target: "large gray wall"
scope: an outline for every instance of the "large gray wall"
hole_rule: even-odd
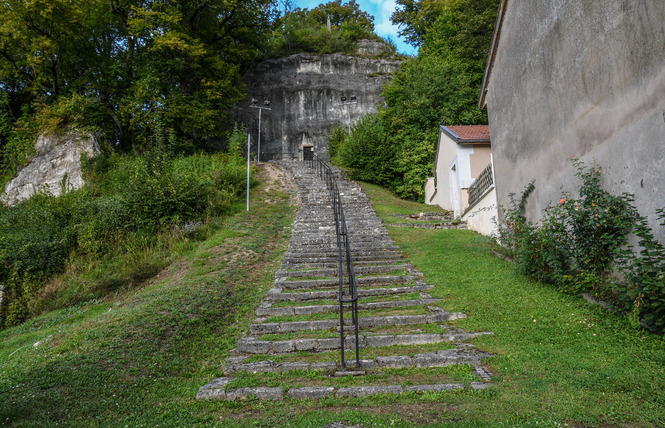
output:
[[[374,59],[336,54],[320,55],[298,54],[261,63],[244,75],[248,96],[236,111],[235,120],[246,125],[252,137],[252,152],[257,150],[258,110],[250,108],[250,100],[255,97],[261,105],[265,99],[271,100],[271,111],[262,111],[261,159],[298,159],[302,144],[313,144],[315,155],[328,159],[326,136],[331,125],[338,123],[346,127],[350,121],[354,122],[366,114],[376,112],[377,105],[383,102],[381,95],[382,86],[391,79],[391,74],[400,65],[398,60]],[[353,93],[357,96],[357,104],[343,106],[340,97],[347,96],[347,103]]]
[[[488,85],[487,100],[499,201],[506,208],[509,204],[509,193],[520,195],[526,185],[535,178],[536,192],[529,198],[528,213],[530,219],[537,220],[542,209],[559,198],[562,191],[574,192],[580,187],[570,161],[573,154],[589,164],[595,159],[602,168],[603,186],[616,194],[626,192],[633,193],[640,213],[650,217],[651,225],[662,240],[664,231],[654,219],[655,209],[665,207],[665,0],[509,0],[494,64]]]

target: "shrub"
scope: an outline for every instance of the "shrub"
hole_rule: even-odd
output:
[[[5,327],[21,322],[28,316],[51,305],[37,301],[41,298],[49,298],[63,305],[72,301],[43,290],[45,284],[55,275],[63,272],[68,262],[78,257],[93,260],[120,257],[134,267],[119,275],[107,273],[108,280],[89,285],[90,289],[70,290],[72,299],[90,298],[116,289],[123,284],[130,285],[144,280],[160,270],[168,256],[162,253],[173,246],[159,242],[178,238],[199,239],[207,233],[206,223],[211,217],[224,214],[245,188],[246,172],[242,159],[225,154],[172,157],[163,147],[159,152],[151,152],[141,156],[113,156],[87,162],[87,173],[90,184],[80,190],[66,193],[57,198],[45,193],[35,196],[14,208],[0,207],[0,284],[6,284],[6,298],[0,311]]]
[[[348,169],[352,178],[384,186],[390,188],[395,176],[394,166],[392,161],[395,151],[388,138],[388,131],[383,122],[378,115],[368,115],[358,121],[353,128],[351,135],[345,139],[339,150],[339,159],[341,164]]]
[[[569,194],[563,194],[559,202],[546,208],[540,225],[535,225],[527,221],[524,214],[526,201],[535,188],[532,181],[524,191],[518,203],[511,194],[511,207],[504,212],[504,222],[499,226],[501,243],[511,250],[521,272],[571,293],[592,292],[612,299],[618,309],[631,313],[634,320],[640,320],[653,331],[662,331],[665,327],[665,247],[656,240],[647,225],[646,219],[640,216],[633,204],[633,198],[631,194],[613,195],[601,188],[600,181],[601,170],[596,164],[586,167],[581,161],[574,159],[573,163],[582,182],[578,199]],[[628,237],[633,232],[639,239],[639,256],[627,248]],[[625,278],[617,280],[611,275],[616,271],[620,272]],[[659,219],[665,220],[665,211],[658,210]]]

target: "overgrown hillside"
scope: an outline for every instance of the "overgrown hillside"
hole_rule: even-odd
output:
[[[187,242],[203,239],[211,234],[220,218],[227,214],[240,194],[245,194],[246,167],[239,149],[228,154],[182,156],[173,154],[165,136],[154,142],[155,148],[140,155],[102,155],[86,162],[87,186],[59,197],[41,193],[15,207],[0,207],[0,283],[5,285],[5,293],[0,310],[0,327],[15,325],[44,311],[77,304],[138,286],[164,268]]]

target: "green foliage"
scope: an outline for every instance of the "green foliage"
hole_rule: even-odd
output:
[[[328,144],[329,158],[333,164],[339,164],[339,149],[343,146],[345,141],[349,134],[346,128],[345,128],[339,123],[335,123],[330,129],[328,133],[327,140]]]
[[[0,91],[11,98],[11,112],[15,122],[23,106],[30,106],[41,119],[37,132],[58,129],[73,122],[78,128],[93,125],[121,149],[145,148],[157,118],[174,130],[181,151],[190,151],[205,146],[209,137],[222,137],[230,116],[230,107],[244,96],[240,70],[256,59],[267,42],[275,15],[271,2],[267,0],[228,2],[218,0],[194,3],[177,0],[150,2],[131,0],[104,2],[73,2],[65,0],[11,0],[0,4],[0,37],[3,41],[0,51]]]
[[[623,253],[620,262],[622,267],[628,278],[628,283],[620,283],[614,287],[619,296],[621,307],[630,312],[630,318],[636,326],[641,319],[651,331],[665,331],[665,246],[656,240],[644,217],[638,216],[635,226],[635,234],[639,239],[640,251],[638,257],[632,257],[632,253]],[[659,209],[656,214],[661,221],[661,225],[665,227],[665,209]]]
[[[140,261],[128,282],[139,282],[154,274],[163,266],[152,261],[148,255],[153,247],[159,247],[160,235],[197,239],[205,236],[206,225],[213,218],[227,213],[231,204],[245,190],[246,170],[241,158],[224,154],[209,155],[173,156],[172,150],[174,138],[171,131],[162,131],[153,138],[152,144],[155,148],[139,156],[102,156],[97,159],[84,161],[89,184],[81,190],[66,193],[57,198],[47,193],[40,194],[13,208],[0,207],[0,284],[6,284],[6,308],[0,308],[6,326],[21,322],[26,316],[37,313],[44,307],[44,286],[53,276],[63,272],[72,257],[85,257],[96,260],[127,254]],[[111,281],[101,288],[109,291],[116,288]],[[68,299],[57,296],[65,305]]]
[[[665,326],[665,247],[656,240],[647,225],[647,220],[638,214],[630,194],[613,195],[601,188],[601,169],[594,164],[587,168],[580,160],[573,159],[573,164],[582,183],[578,199],[569,194],[563,194],[557,205],[546,207],[540,226],[528,222],[524,214],[526,200],[535,188],[532,182],[524,191],[518,203],[511,194],[511,207],[504,212],[504,221],[500,226],[500,242],[511,250],[520,271],[543,282],[552,284],[569,293],[591,292],[609,299],[622,311],[630,312],[635,321],[642,320],[652,331],[662,331]],[[637,256],[626,247],[631,232],[638,236],[640,250]],[[625,278],[621,279],[614,278],[614,270],[619,270]],[[659,219],[665,219],[664,211],[658,210]]]
[[[344,3],[339,0],[334,0],[310,10],[297,8],[291,11],[287,11],[278,21],[267,56],[276,57],[305,52],[319,54],[336,53],[354,54],[356,50],[356,42],[362,38],[380,39],[374,32],[373,17],[366,12],[362,11],[354,0]],[[327,21],[330,16],[331,30],[327,29]]]
[[[385,160],[391,164],[383,168],[392,171],[392,180],[386,182],[385,177],[372,177],[369,172],[365,174],[365,180],[374,183],[384,183],[400,197],[416,200],[424,200],[424,182],[432,173],[439,125],[487,124],[486,113],[477,109],[477,99],[498,4],[497,0],[456,0],[438,3],[425,1],[410,3],[428,16],[423,22],[423,16],[419,11],[418,18],[418,44],[422,44],[418,57],[408,59],[403,62],[390,83],[382,92],[387,105],[377,115],[382,124],[380,128],[385,131],[393,158]],[[364,169],[350,153],[346,158],[353,161],[355,170]],[[354,144],[356,128],[345,144]],[[393,16],[393,22],[401,23],[399,14]]]
[[[378,115],[368,115],[358,121],[354,126],[351,135],[345,139],[345,143],[339,148],[339,157],[341,164],[348,168],[351,177],[355,179],[372,182],[380,185],[389,186],[395,178],[395,173],[392,161],[395,155],[394,148],[390,143],[388,130]]]
[[[248,134],[244,124],[235,123],[234,126],[231,137],[229,138],[228,143],[227,152],[233,157],[238,158],[242,157],[246,147],[247,143],[247,136]]]

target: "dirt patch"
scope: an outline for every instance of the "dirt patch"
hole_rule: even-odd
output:
[[[262,191],[265,195],[265,202],[272,204],[276,203],[274,196],[277,193],[285,193],[289,195],[290,202],[296,205],[300,203],[300,197],[294,180],[291,173],[287,170],[279,165],[271,163],[262,163],[257,166],[259,170],[259,177],[262,183]]]

